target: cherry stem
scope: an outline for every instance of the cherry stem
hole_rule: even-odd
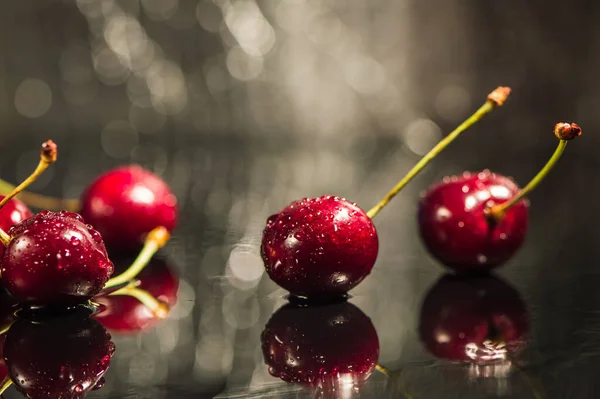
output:
[[[81,208],[80,200],[75,198],[58,198],[46,196],[26,191],[19,193],[18,198],[28,205],[40,209],[51,210],[55,211],[62,210],[66,210],[74,212],[78,212]],[[1,179],[0,180],[0,193],[9,193],[15,189],[15,186]]]
[[[384,198],[366,213],[371,218],[375,217],[397,194],[401,189],[405,186],[432,160],[460,135],[463,132],[480,120],[487,114],[497,107],[502,106],[510,93],[510,88],[506,87],[498,87],[488,95],[485,103],[473,114],[442,140],[423,157],[397,184],[397,185],[384,196]]]
[[[42,144],[40,152],[40,160],[36,168],[29,177],[16,187],[0,201],[0,209],[9,201],[33,183],[48,167],[56,161],[57,157],[57,146],[51,139]],[[0,240],[5,247],[10,243],[10,236],[0,228]]]
[[[145,306],[157,317],[162,319],[166,318],[170,309],[168,305],[162,301],[157,299],[147,291],[139,288],[132,282],[124,287],[117,290],[109,294],[109,296],[127,295],[133,297],[141,302]]]
[[[135,278],[147,265],[159,249],[163,247],[168,242],[170,235],[166,228],[161,226],[154,229],[147,235],[142,249],[135,260],[129,267],[129,268],[119,275],[110,279],[105,285],[104,289],[115,287],[128,282]]]
[[[12,381],[9,376],[5,377],[0,386],[0,395],[3,395],[6,390],[14,383]]]
[[[564,140],[560,140],[555,152],[546,164],[530,182],[513,197],[508,201],[486,208],[486,211],[497,220],[502,219],[506,212],[508,210],[531,192],[546,176],[558,161],[561,157],[567,145],[568,141]]]

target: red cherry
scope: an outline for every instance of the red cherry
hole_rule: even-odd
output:
[[[10,377],[17,389],[28,398],[83,398],[100,383],[109,366],[115,348],[110,336],[101,324],[89,317],[89,309],[76,309],[65,314],[42,317],[35,317],[19,319],[11,327],[7,334],[4,346],[4,356]]]
[[[344,294],[354,287],[368,275],[373,267],[378,253],[378,237],[374,224],[364,211],[356,205],[338,197],[324,196],[293,202],[277,214],[270,217],[263,234],[261,251],[267,272],[271,279],[294,295],[306,297],[335,296]]]
[[[158,176],[136,165],[128,165],[114,169],[103,174],[92,183],[83,194],[81,202],[81,213],[87,222],[93,225],[102,235],[108,247],[112,249],[130,250],[139,247],[142,243],[145,235],[157,226],[164,226],[169,232],[175,228],[177,220],[177,199],[167,184]]]
[[[34,215],[29,208],[22,202],[15,198],[11,198],[0,210],[0,229],[7,230],[14,225]],[[1,257],[4,251],[4,247],[0,245],[0,255]],[[0,194],[0,201],[6,197]]]
[[[94,301],[104,305],[104,310],[92,316],[110,331],[121,334],[128,334],[143,331],[153,327],[162,318],[133,296],[127,295],[103,295],[94,298]],[[176,304],[179,284],[179,279],[172,267],[159,258],[153,258],[150,262],[136,278],[138,282],[137,288],[146,291],[157,300],[165,304],[170,308]],[[130,264],[131,258],[121,258],[115,262],[117,271],[121,272]]]
[[[484,363],[506,359],[515,355],[525,347],[530,328],[530,319],[525,304],[517,291],[501,279],[491,276],[468,276],[446,275],[439,280],[426,295],[421,309],[419,331],[422,343],[431,354],[442,359],[459,362]]]
[[[457,271],[479,271],[491,269],[504,263],[517,251],[525,239],[528,223],[527,202],[521,201],[509,208],[500,220],[491,219],[484,211],[487,207],[506,202],[519,192],[518,186],[512,180],[503,176],[486,171],[474,174],[465,173],[462,177],[447,178],[441,183],[433,186],[419,202],[418,219],[421,236],[429,252],[446,266]]]
[[[358,388],[366,381],[376,367],[379,355],[379,340],[371,320],[360,310],[350,303],[344,302],[331,305],[311,307],[299,307],[292,304],[286,305],[275,312],[267,324],[261,336],[262,348],[264,359],[269,368],[270,374],[285,381],[320,389],[326,392]]]
[[[49,305],[59,303],[80,303],[99,293],[113,272],[114,267],[108,257],[100,234],[90,226],[85,224],[81,215],[65,211],[56,213],[48,211],[43,211],[15,225],[9,231],[10,240],[2,259],[1,269],[2,280],[9,292],[21,301],[34,305]]]

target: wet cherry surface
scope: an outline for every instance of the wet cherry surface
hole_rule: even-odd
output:
[[[308,297],[334,296],[344,294],[361,282],[371,271],[377,257],[379,244],[377,232],[372,221],[361,208],[356,205],[338,197],[325,196],[294,201],[278,213],[269,217],[263,234],[261,251],[267,272],[273,281],[294,295]]]
[[[15,198],[13,198],[6,203],[0,210],[0,228],[5,231],[7,231],[14,225],[28,218],[33,215],[32,211],[21,201]],[[4,251],[4,247],[0,244],[0,257]],[[0,202],[6,196],[0,195]]]
[[[145,235],[156,227],[162,226],[172,231],[177,223],[177,199],[169,187],[160,177],[137,165],[128,165],[111,170],[101,175],[87,189],[81,198],[82,206],[81,213],[88,223],[92,224],[102,235],[107,246],[114,250],[129,250],[140,248]]]
[[[418,211],[418,225],[422,239],[431,255],[448,267],[459,272],[484,271],[501,265],[510,259],[524,242],[528,225],[528,206],[526,201],[521,201],[508,210],[500,221],[492,220],[484,213],[486,207],[505,202],[518,193],[519,188],[512,180],[504,176],[486,171],[476,173],[466,173],[459,177],[450,177],[430,188],[420,200]]]
[[[1,269],[3,283],[10,293],[21,301],[41,305],[84,302],[99,292],[112,274],[114,267],[108,256],[100,234],[93,228],[85,223],[82,217],[76,213],[43,211],[10,228],[9,232],[11,240],[3,255]]]
[[[352,303],[340,303],[306,307],[289,304],[276,311],[268,322],[261,336],[263,357],[272,375],[288,382],[305,385],[324,392],[346,391],[351,392],[361,386],[373,372],[378,361],[380,348],[377,333],[370,319]]]

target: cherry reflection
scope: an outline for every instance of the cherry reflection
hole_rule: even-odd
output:
[[[91,310],[85,307],[78,307],[58,313],[19,313],[19,319],[14,322],[6,334],[3,350],[9,377],[16,389],[28,398],[34,399],[41,398],[84,398],[91,390],[100,388],[104,382],[103,377],[109,366],[115,348],[110,335],[100,323],[90,318]]]
[[[464,362],[478,365],[472,371],[478,375],[491,376],[497,373],[503,374],[503,370],[510,367],[510,360],[525,347],[530,327],[530,318],[525,304],[516,290],[504,281],[491,275],[481,276],[458,276],[448,274],[439,279],[426,295],[421,309],[419,331],[421,340],[425,348],[437,358],[455,362]]]
[[[179,285],[179,279],[173,267],[162,259],[155,256],[136,278],[132,284],[122,289],[96,297],[92,300],[100,304],[101,311],[93,316],[98,321],[106,328],[113,333],[121,335],[127,335],[141,332],[150,329],[167,316],[170,309],[176,304]],[[117,275],[131,264],[133,258],[120,257],[114,260]]]
[[[306,306],[290,303],[277,310],[268,322],[261,336],[263,356],[271,375],[287,382],[299,384],[314,390],[317,397],[338,398],[345,398],[350,396],[362,386],[376,368],[379,355],[379,340],[375,329],[370,319],[355,306],[347,302],[316,306]]]

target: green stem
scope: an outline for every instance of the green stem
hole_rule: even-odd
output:
[[[558,145],[554,153],[550,159],[534,178],[516,195],[506,202],[492,206],[488,211],[495,219],[500,219],[504,216],[505,212],[530,193],[546,176],[562,156],[567,144],[567,140],[560,140]]]
[[[0,386],[0,395],[3,395],[6,390],[13,384],[12,380],[7,376],[8,377],[5,377]]]
[[[133,297],[138,300],[151,311],[153,312],[156,317],[160,318],[164,318],[168,315],[169,309],[168,305],[152,296],[148,291],[136,287],[134,283],[131,283],[126,286],[108,295],[111,296],[115,296],[124,295]]]
[[[147,265],[158,250],[164,246],[170,237],[168,231],[163,227],[158,227],[151,231],[148,235],[145,241],[144,246],[134,261],[129,267],[128,269],[118,276],[112,278],[105,284],[104,289],[115,287],[128,282],[135,278]]]
[[[375,217],[397,194],[401,189],[405,186],[431,161],[463,132],[480,120],[488,113],[498,106],[502,105],[509,93],[509,88],[499,87],[490,94],[485,102],[479,109],[441,141],[432,149],[398,182],[396,186],[385,195],[382,200],[366,213],[371,218]]]
[[[51,197],[25,191],[24,191],[17,195],[18,198],[28,205],[40,209],[57,211],[60,210],[66,210],[74,212],[79,212],[81,208],[80,200],[72,198],[59,198]],[[12,192],[15,188],[15,186],[6,181],[0,179],[0,194],[6,195]]]

